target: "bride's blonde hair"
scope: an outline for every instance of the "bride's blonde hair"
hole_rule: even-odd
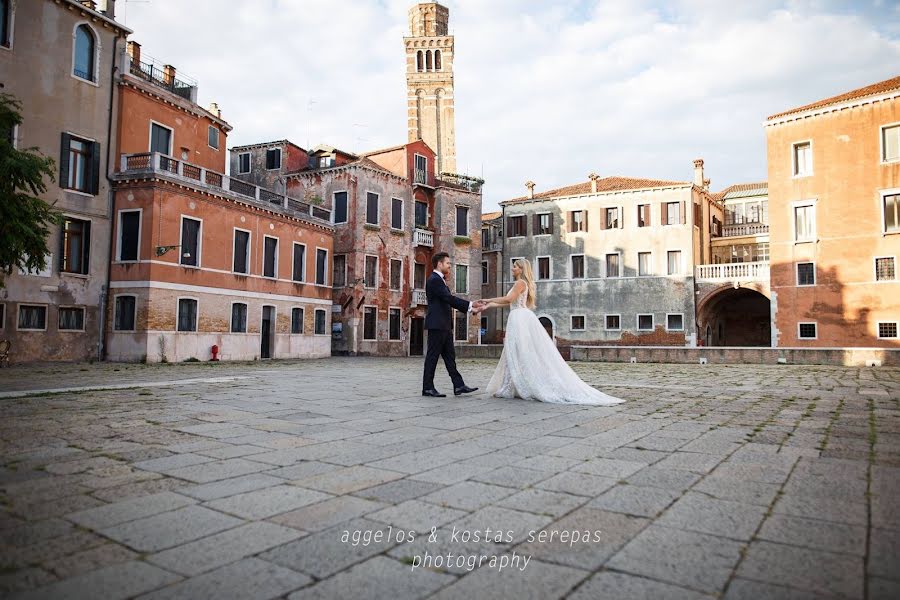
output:
[[[526,282],[528,295],[527,294],[526,304],[529,308],[534,309],[536,305],[535,299],[536,295],[536,290],[531,263],[526,259],[515,259],[514,264],[519,266],[522,271],[520,278]]]

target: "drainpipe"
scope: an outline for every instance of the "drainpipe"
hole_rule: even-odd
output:
[[[500,253],[502,266],[501,273],[501,287],[498,291],[499,296],[505,295],[505,287],[502,286],[506,281],[506,267],[508,266],[508,262],[505,251],[505,243],[508,235],[507,224],[505,213],[506,208],[505,205],[501,205],[501,230],[503,233],[501,240],[501,251]],[[504,321],[506,309],[501,307],[500,312],[500,321],[498,321],[498,325],[505,322]],[[505,324],[503,328],[505,340]]]
[[[112,58],[109,101],[106,164],[106,176],[108,183],[108,214],[110,227],[108,260],[106,262],[106,280],[102,286],[99,301],[99,316],[98,320],[99,332],[99,340],[97,356],[98,360],[104,360],[107,354],[106,337],[106,312],[111,274],[111,265],[114,255],[114,244],[112,232],[114,223],[114,200],[113,179],[110,175],[110,167],[111,149],[113,137],[113,119],[117,66],[119,46],[119,39],[117,34],[112,45]]]

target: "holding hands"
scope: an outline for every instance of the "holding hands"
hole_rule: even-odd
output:
[[[488,302],[484,300],[478,300],[473,302],[473,306],[472,311],[475,315],[485,311],[485,310],[490,307]]]

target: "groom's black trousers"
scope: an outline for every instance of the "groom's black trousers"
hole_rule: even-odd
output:
[[[439,357],[442,357],[455,389],[465,386],[463,379],[456,366],[456,358],[452,330],[428,329],[428,345],[425,360],[423,383],[423,390],[429,390],[434,388],[434,377]]]

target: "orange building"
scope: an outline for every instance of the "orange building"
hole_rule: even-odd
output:
[[[221,360],[322,357],[331,354],[331,267],[334,231],[329,212],[318,209],[315,217],[310,205],[223,174],[226,161],[226,137],[231,128],[216,109],[204,110],[196,104],[196,84],[175,76],[174,68],[141,58],[137,44],[131,44],[120,79],[119,166],[116,175],[107,324],[106,359],[155,362],[212,359],[215,351]]]
[[[772,307],[775,345],[783,347],[897,347],[900,316],[900,282],[897,278],[897,258],[900,253],[900,76],[885,81],[768,117],[766,122],[768,169]]]

